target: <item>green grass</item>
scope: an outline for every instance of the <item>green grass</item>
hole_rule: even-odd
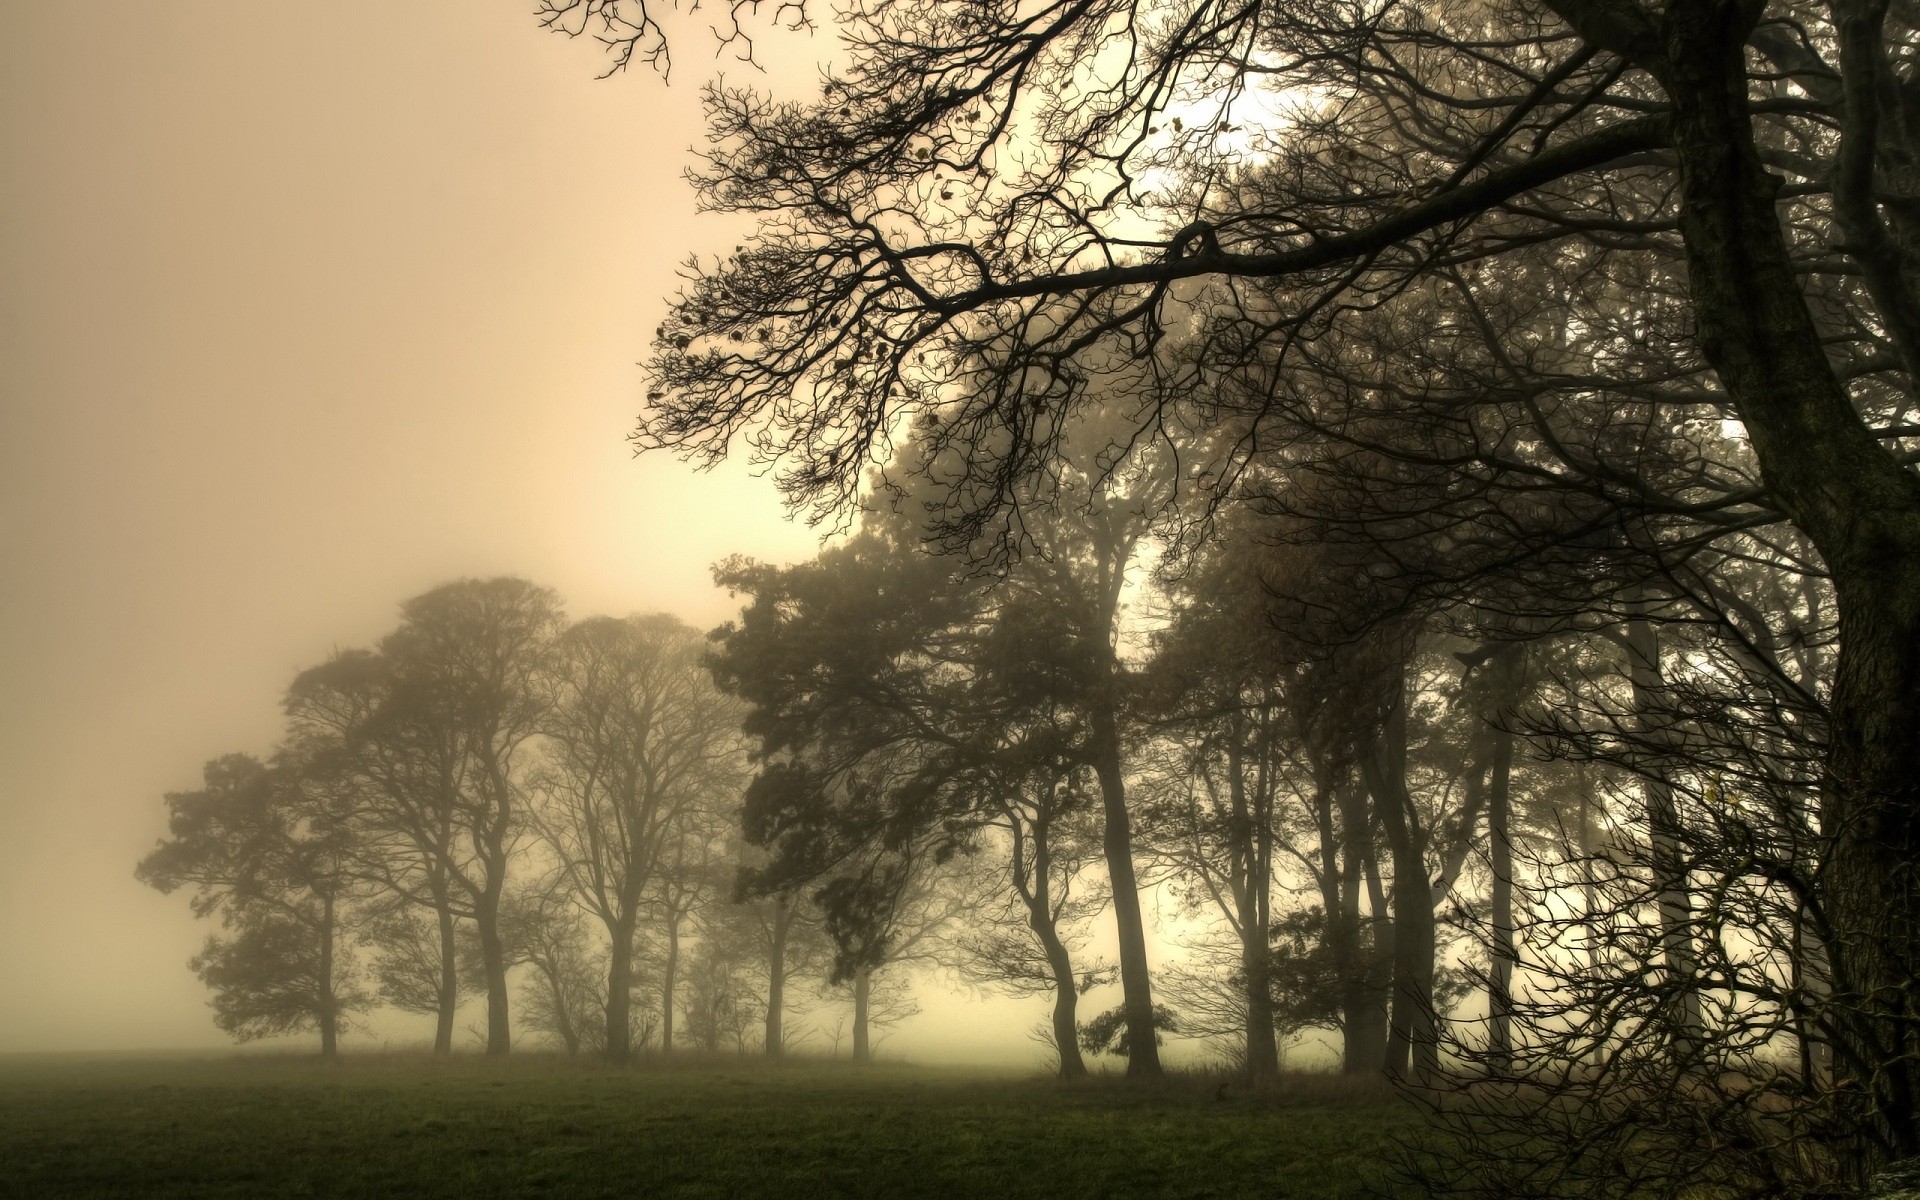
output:
[[[45,1057],[0,1058],[0,1192],[24,1197],[499,1196],[594,1197],[961,1197],[1346,1197],[1358,1195],[1404,1111],[1376,1091],[1347,1089],[1337,1078],[1297,1077],[1272,1095],[1249,1095],[1196,1079],[1143,1090],[1112,1079],[1067,1086],[1040,1079],[884,1066],[864,1070],[821,1064],[765,1069],[742,1065],[620,1070],[539,1057],[496,1062],[373,1056],[337,1062],[265,1057],[122,1061]]]

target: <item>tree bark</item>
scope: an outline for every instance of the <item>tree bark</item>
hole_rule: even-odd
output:
[[[864,1064],[871,1061],[869,1030],[870,973],[868,967],[862,966],[856,970],[853,981],[854,1007],[852,1038],[852,1058],[855,1063]]]
[[[1700,999],[1694,983],[1697,971],[1691,900],[1681,832],[1671,786],[1664,775],[1665,765],[1660,763],[1645,773],[1642,786],[1646,802],[1663,961],[1668,986],[1674,989],[1673,1022],[1673,1051],[1683,1063],[1694,1056],[1703,1038]],[[1642,616],[1628,622],[1626,632],[1630,682],[1634,696],[1638,731],[1657,746],[1664,743],[1657,708],[1664,681],[1658,630]]]
[[[318,1017],[322,1057],[331,1058],[337,1055],[339,1012],[334,980],[335,932],[336,921],[333,897],[329,896],[324,899],[320,929],[320,958],[317,983]]]
[[[1271,833],[1266,804],[1262,803],[1265,787],[1264,775],[1256,784],[1250,801],[1245,778],[1245,764],[1236,733],[1235,743],[1229,749],[1229,778],[1230,800],[1239,852],[1243,860],[1235,898],[1241,943],[1243,998],[1246,1013],[1245,1036],[1245,1066],[1251,1082],[1269,1082],[1279,1076],[1279,1060],[1270,983],[1269,901],[1270,848],[1262,832]]]
[[[670,913],[667,928],[667,950],[663,968],[662,987],[661,1055],[663,1059],[669,1056],[673,1050],[674,1027],[674,1013],[677,984],[677,970],[679,954],[679,928],[681,916],[677,909]]]
[[[499,932],[500,876],[495,873],[490,876],[488,888],[481,893],[476,909],[476,921],[486,982],[488,1017],[486,1055],[495,1056],[509,1054],[511,1038],[509,1019],[505,948]]]
[[[1424,856],[1424,840],[1405,780],[1405,698],[1402,686],[1372,749],[1362,758],[1363,772],[1372,792],[1393,857],[1393,979],[1386,1067],[1388,1075],[1426,1083],[1438,1073],[1438,1044],[1432,988],[1436,939],[1432,892]]]
[[[1058,933],[1058,917],[1051,900],[1051,864],[1050,827],[1044,822],[1036,822],[1033,835],[1034,853],[1030,885],[1024,882],[1021,864],[1022,838],[1017,820],[1014,826],[1014,886],[1029,911],[1028,924],[1042,945],[1054,984],[1052,1031],[1057,1053],[1059,1078],[1083,1077],[1088,1073],[1078,1043],[1077,1012],[1078,989],[1069,951]]]
[[[1503,1075],[1511,1069],[1513,1052],[1511,987],[1516,951],[1512,861],[1510,776],[1515,737],[1508,728],[1495,728],[1488,812],[1490,869],[1492,874],[1488,1049],[1490,1069]]]
[[[455,924],[449,901],[442,886],[435,894],[440,943],[440,975],[434,1047],[434,1054],[438,1056],[450,1055],[452,1051],[452,1038],[459,996],[459,972]]]
[[[1371,935],[1371,945],[1364,959],[1364,987],[1365,1003],[1363,1028],[1368,1059],[1380,1073],[1386,1073],[1390,1022],[1389,1007],[1393,992],[1396,933],[1394,918],[1382,880],[1378,853],[1369,834],[1361,864],[1367,891],[1369,913],[1367,925]]]
[[[615,1064],[626,1063],[631,1056],[631,1009],[633,928],[630,920],[625,923],[616,923],[610,931],[607,992],[605,1008],[606,1029],[605,1034],[606,1058]]]
[[[1773,499],[1814,544],[1829,571],[1838,607],[1839,650],[1829,707],[1829,742],[1821,796],[1823,832],[1829,840],[1821,894],[1830,928],[1836,1071],[1856,1082],[1853,1120],[1863,1132],[1849,1164],[1861,1181],[1884,1161],[1920,1154],[1920,948],[1920,600],[1920,481],[1873,436],[1835,375],[1803,296],[1775,206],[1778,181],[1760,161],[1748,106],[1745,47],[1763,5],[1674,0],[1660,19],[1613,5],[1555,4],[1556,11],[1597,44],[1616,49],[1655,75],[1670,103],[1670,137],[1680,169],[1680,219],[1700,347],[1734,402]]]
[[[1162,1076],[1152,1009],[1151,985],[1138,886],[1133,863],[1130,819],[1127,809],[1114,715],[1106,706],[1096,705],[1092,715],[1093,763],[1102,794],[1104,823],[1103,848],[1110,881],[1118,942],[1120,972],[1130,1051],[1126,1073],[1129,1078],[1152,1079]]]
[[[775,896],[769,943],[769,974],[764,1036],[764,1050],[767,1057],[777,1059],[783,1056],[784,1048],[783,1018],[784,1014],[784,985],[786,977],[785,952],[791,921],[791,913],[784,896]],[[859,1023],[856,1033],[856,1048],[864,1043],[865,995],[864,967],[856,983],[856,1019]]]

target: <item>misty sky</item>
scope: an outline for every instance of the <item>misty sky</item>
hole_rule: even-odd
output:
[[[695,85],[714,69],[711,40],[683,37],[672,86],[645,72],[599,83],[596,48],[541,33],[524,3],[130,3],[0,4],[0,554],[0,1050],[226,1045],[185,962],[206,935],[184,902],[136,885],[131,868],[163,831],[162,793],[195,785],[204,760],[230,750],[266,753],[278,731],[277,696],[298,669],[390,629],[399,600],[453,577],[517,572],[558,588],[575,614],[671,609],[704,627],[731,611],[706,568],[733,551],[788,561],[811,551],[812,532],[786,521],[770,486],[735,468],[701,477],[669,458],[632,459],[624,440],[644,389],[636,366],[686,254],[730,247],[736,227],[694,214],[681,175],[701,134]],[[817,38],[796,63],[832,49]]]

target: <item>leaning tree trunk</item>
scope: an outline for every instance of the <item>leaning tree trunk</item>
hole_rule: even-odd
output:
[[[1036,821],[1032,835],[1033,853],[1030,876],[1024,864],[1024,837],[1019,819],[1012,821],[1013,851],[1013,888],[1028,910],[1028,924],[1041,944],[1054,987],[1051,1027],[1058,1060],[1059,1078],[1078,1078],[1088,1074],[1078,1043],[1077,1012],[1078,990],[1070,953],[1058,930],[1058,916],[1051,899],[1051,855],[1050,824],[1044,819]]]
[[[1875,437],[1836,378],[1807,305],[1776,207],[1779,182],[1759,158],[1748,104],[1745,47],[1764,6],[1705,0],[1672,0],[1657,24],[1640,13],[1623,22],[1615,5],[1555,3],[1554,8],[1596,43],[1622,53],[1654,75],[1668,98],[1672,148],[1680,168],[1679,226],[1686,248],[1693,313],[1702,352],[1718,374],[1747,433],[1772,501],[1809,537],[1829,572],[1838,608],[1838,657],[1829,703],[1829,741],[1822,788],[1822,829],[1828,840],[1820,896],[1831,930],[1836,1072],[1856,1081],[1845,1116],[1861,1130],[1848,1164],[1860,1181],[1884,1160],[1920,1154],[1920,877],[1920,531],[1920,481]],[[1892,71],[1888,63],[1856,61],[1860,12],[1845,29],[1850,64],[1841,167],[1858,184],[1871,184],[1877,83],[1865,68]],[[1876,215],[1870,209],[1849,212],[1851,223]]]
[[[1096,705],[1092,715],[1093,763],[1102,794],[1104,823],[1103,848],[1109,875],[1116,928],[1129,1052],[1126,1074],[1130,1078],[1152,1079],[1162,1076],[1154,1021],[1150,978],[1138,884],[1133,866],[1131,832],[1114,715],[1105,705]]]

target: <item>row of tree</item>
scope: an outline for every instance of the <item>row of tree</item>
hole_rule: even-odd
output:
[[[165,891],[190,887],[196,912],[223,923],[192,965],[212,989],[217,1023],[243,1039],[314,1028],[330,1055],[346,1022],[378,1001],[435,1018],[435,1052],[451,1051],[460,1001],[484,993],[488,1053],[506,1053],[511,1041],[509,974],[520,969],[520,1022],[575,1050],[587,1047],[622,1061],[642,1045],[743,1046],[758,1023],[770,1054],[788,1045],[789,980],[826,981],[826,944],[804,898],[789,891],[736,896],[735,877],[743,857],[735,813],[745,770],[740,705],[713,686],[700,634],[670,616],[565,621],[554,593],[520,579],[450,583],[407,602],[399,626],[372,651],[347,651],[297,676],[285,695],[286,738],[269,760],[233,754],[208,763],[201,788],[167,796],[171,836],[138,865],[139,878]],[[899,1016],[901,997],[889,996],[877,1019]],[[867,1052],[864,1023],[855,1033],[857,1052]]]

